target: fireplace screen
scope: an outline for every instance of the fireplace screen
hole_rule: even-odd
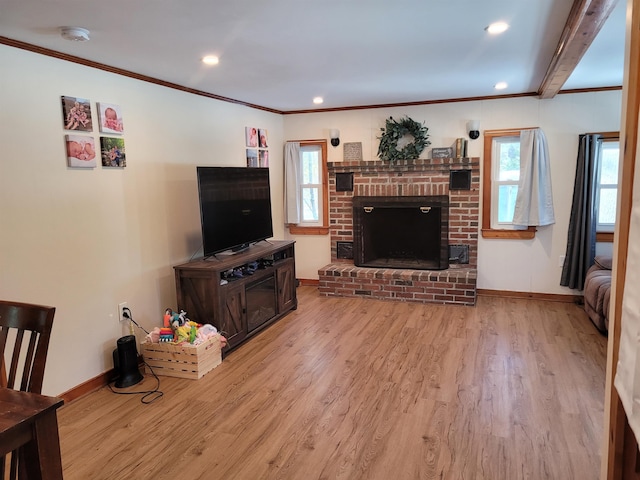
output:
[[[356,266],[371,267],[436,270],[449,268],[448,223],[448,196],[427,196],[419,197],[410,197],[353,197],[354,246],[354,262]]]

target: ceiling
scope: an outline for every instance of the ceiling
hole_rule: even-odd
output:
[[[117,72],[124,71],[198,91],[279,112],[285,112],[396,104],[541,92],[550,64],[556,74],[556,88],[549,88],[541,98],[551,98],[558,89],[578,89],[622,86],[626,0],[575,0],[599,10],[598,15],[581,15],[581,28],[589,30],[568,37],[565,28],[574,0],[345,0],[224,0],[112,0],[100,2],[84,0],[0,0],[0,42],[49,54],[56,52],[105,65]],[[60,26],[78,26],[90,30],[90,42],[71,42],[60,37]],[[491,36],[483,29],[498,20],[509,22],[510,28],[501,35]],[[219,64],[208,68],[199,61],[207,54],[219,55]],[[568,44],[578,49],[589,48],[573,70],[583,52],[565,54]],[[508,88],[497,92],[493,86],[500,81],[508,82]],[[312,99],[320,95],[325,103],[314,106]],[[566,48],[557,55],[560,42]]]

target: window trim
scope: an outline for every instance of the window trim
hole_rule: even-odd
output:
[[[492,149],[494,137],[508,137],[519,136],[522,130],[529,130],[537,127],[530,127],[520,129],[486,130],[484,132],[483,169],[483,187],[482,222],[481,233],[483,238],[506,239],[533,239],[537,230],[535,226],[531,226],[526,229],[521,230],[509,229],[497,229],[491,228],[491,221],[492,181]]]
[[[297,141],[301,147],[308,146],[319,146],[321,150],[321,161],[322,165],[321,172],[322,177],[321,181],[322,197],[322,225],[304,226],[297,224],[292,224],[288,225],[289,233],[295,235],[328,235],[330,230],[328,217],[329,215],[328,196],[329,198],[328,179],[327,151],[327,141],[323,139],[321,140],[303,140]]]

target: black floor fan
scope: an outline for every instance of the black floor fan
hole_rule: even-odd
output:
[[[140,372],[138,365],[136,342],[136,338],[133,334],[121,337],[117,341],[117,349],[113,351],[113,355],[114,365],[117,376],[115,383],[115,388],[125,388],[136,384],[143,380],[143,376]]]

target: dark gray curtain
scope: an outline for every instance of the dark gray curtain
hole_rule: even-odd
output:
[[[583,290],[587,270],[594,262],[596,238],[597,214],[598,207],[596,194],[598,183],[598,165],[602,141],[600,135],[588,135],[584,134],[579,136],[579,146],[574,187],[572,207],[568,232],[567,246],[560,284],[574,289]]]

